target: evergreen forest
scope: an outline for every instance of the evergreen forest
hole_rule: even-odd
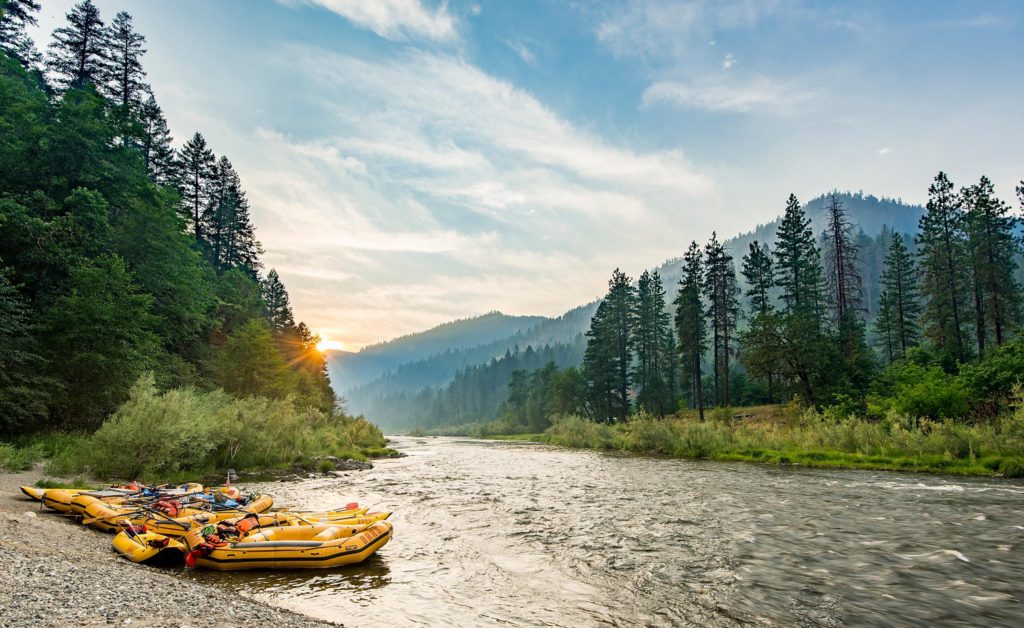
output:
[[[303,323],[294,321],[287,291],[275,269],[265,269],[243,182],[227,155],[217,155],[201,131],[191,129],[179,146],[145,75],[146,40],[124,11],[107,20],[90,0],[74,5],[44,51],[37,51],[25,29],[36,22],[40,4],[34,0],[0,1],[0,436],[23,441],[41,433],[70,435],[78,445],[63,447],[67,470],[89,469],[123,477],[180,471],[180,450],[138,466],[136,461],[119,466],[107,460],[113,451],[137,450],[146,441],[195,450],[194,469],[291,463],[314,453],[384,445],[378,429],[343,414],[331,386],[316,335]],[[279,425],[277,434],[243,437],[247,423]],[[49,439],[47,455],[59,455],[60,441]]]

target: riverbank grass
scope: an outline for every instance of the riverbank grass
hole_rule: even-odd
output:
[[[721,409],[711,412],[703,423],[692,413],[662,419],[641,415],[621,424],[595,423],[575,416],[559,417],[543,435],[543,442],[567,447],[626,451],[667,455],[684,458],[800,465],[814,467],[887,470],[972,475],[1000,475],[1008,477],[1024,477],[1024,412],[1020,409],[985,423],[970,425],[948,421],[911,420],[892,415],[878,421],[854,417],[837,417],[827,411],[802,410],[788,406],[759,406],[755,408]]]

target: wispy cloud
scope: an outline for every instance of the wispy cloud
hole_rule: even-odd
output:
[[[282,55],[321,95],[318,129],[303,138],[281,130],[260,129],[248,139],[259,158],[243,164],[270,266],[276,266],[292,291],[296,309],[321,322],[324,333],[353,347],[462,316],[515,304],[516,313],[559,313],[566,307],[597,297],[610,269],[620,265],[634,272],[679,253],[680,217],[694,235],[711,230],[703,216],[717,201],[714,179],[675,150],[641,151],[620,145],[562,118],[529,93],[459,58],[412,49],[388,60],[374,60],[302,46],[288,46]],[[318,260],[315,270],[302,270],[305,258]],[[623,226],[644,223],[642,231]]]
[[[732,53],[727,53],[725,57],[722,62],[722,68],[727,70],[731,69],[735,65],[737,61],[735,57]]]
[[[707,80],[701,83],[687,83],[668,81],[655,82],[643,92],[643,105],[666,104],[686,108],[717,112],[742,113],[766,113],[778,115],[789,115],[797,112],[800,107],[817,96],[814,92],[797,90],[791,86],[765,78],[759,78],[745,82],[735,81]]]
[[[358,26],[372,31],[378,35],[390,40],[425,39],[442,42],[455,40],[458,36],[455,20],[448,12],[445,1],[435,8],[429,8],[420,0],[305,0],[306,4],[318,5],[342,16]]]
[[[983,12],[976,15],[970,16],[938,22],[936,25],[945,28],[968,28],[973,29],[988,28],[1007,25],[1008,21],[1006,18],[987,12]]]
[[[614,52],[621,55],[682,56],[695,46],[706,46],[708,42],[714,43],[714,34],[719,31],[753,26],[760,18],[775,11],[778,2],[774,0],[755,2],[748,0],[629,0],[614,5],[604,13],[595,30],[597,37]]]
[[[880,148],[876,151],[878,155],[882,155],[882,156],[891,154],[893,150],[889,147],[883,147],[881,148]]]
[[[536,62],[536,56],[526,45],[522,40],[512,40],[507,42],[507,44],[524,62],[530,65],[534,65]]]

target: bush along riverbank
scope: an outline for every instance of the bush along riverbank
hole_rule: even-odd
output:
[[[643,413],[621,423],[599,423],[574,415],[553,417],[553,424],[542,434],[500,434],[501,422],[464,425],[459,435],[499,439],[532,440],[565,447],[656,454],[683,458],[799,465],[814,467],[884,470],[1024,478],[1024,404],[983,423],[969,424],[947,420],[910,419],[891,411],[880,420],[840,415],[835,407],[822,411],[793,404],[750,408],[722,408],[710,411],[702,423],[693,412],[659,419]],[[457,430],[446,430],[450,436]]]
[[[273,477],[313,471],[322,473],[365,467],[367,459],[399,455],[385,446],[387,442],[379,428],[360,417],[351,417],[341,412],[327,413],[315,407],[297,405],[292,399],[238,398],[218,390],[207,393],[190,387],[159,392],[151,375],[142,377],[131,389],[128,399],[92,434],[42,434],[22,439],[19,443],[0,444],[0,467],[13,471],[26,469],[45,458],[46,472],[55,475],[131,480],[169,479],[173,480],[222,475],[229,468],[238,472]]]

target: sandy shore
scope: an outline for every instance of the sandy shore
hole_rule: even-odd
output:
[[[162,571],[131,563],[116,555],[111,548],[111,536],[82,526],[23,497],[18,486],[35,483],[42,475],[30,472],[0,474],[0,593],[0,627],[87,625],[203,627],[224,625],[319,626],[333,625],[239,596],[235,593],[200,585],[177,576],[173,571]]]

